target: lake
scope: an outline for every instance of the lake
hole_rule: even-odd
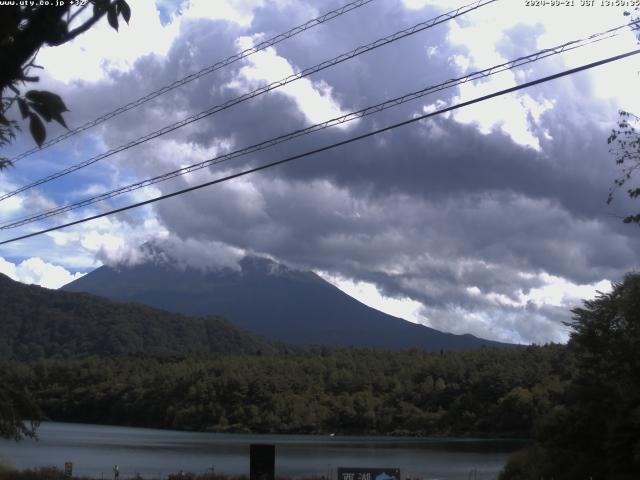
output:
[[[0,439],[0,461],[22,468],[45,466],[63,467],[64,462],[72,461],[74,475],[113,478],[113,464],[119,464],[121,479],[140,473],[144,477],[162,477],[181,470],[202,473],[209,469],[228,474],[249,474],[249,445],[256,443],[276,444],[276,475],[296,476],[323,475],[336,479],[336,467],[399,467],[403,477],[450,480],[495,479],[504,465],[509,454],[522,446],[522,441],[442,438],[348,436],[283,435],[197,433],[138,428],[46,422],[39,427],[39,441],[25,440],[18,443]]]

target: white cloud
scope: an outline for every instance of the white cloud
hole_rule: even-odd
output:
[[[94,82],[108,78],[110,70],[125,72],[131,69],[137,59],[151,54],[164,58],[172,44],[189,22],[203,19],[228,21],[245,28],[250,26],[253,20],[253,12],[265,3],[260,0],[190,0],[182,7],[179,15],[173,15],[168,23],[162,24],[158,7],[155,2],[147,0],[129,0],[132,13],[129,26],[119,17],[119,30],[115,31],[107,22],[106,17],[87,31],[66,44],[58,47],[44,47],[38,55],[38,63],[46,66],[46,72],[49,77],[63,82],[80,81]],[[289,0],[278,0],[278,4],[288,4]],[[309,11],[310,19],[318,12]],[[204,41],[207,37],[201,37],[199,41]],[[190,72],[179,72],[184,75]],[[82,21],[81,16],[76,21]]]
[[[268,177],[248,177],[157,204],[6,246],[5,258],[45,259],[54,270],[32,261],[21,268],[4,260],[0,268],[29,281],[39,280],[38,271],[59,279],[109,263],[136,263],[145,258],[139,247],[147,241],[165,238],[176,252],[182,253],[184,266],[233,266],[237,256],[247,249],[327,271],[325,278],[360,301],[390,314],[445,330],[511,341],[535,341],[567,339],[561,323],[569,317],[568,309],[608,286],[605,278],[613,278],[636,259],[633,243],[598,219],[589,229],[569,212],[554,217],[554,202],[531,205],[506,199],[468,201],[453,185],[450,202],[439,202],[438,191],[428,178],[440,178],[439,155],[428,158],[429,170],[421,168],[417,157],[443,142],[467,153],[462,135],[452,142],[449,119],[475,125],[480,132],[502,131],[519,144],[541,149],[566,141],[569,149],[577,123],[562,120],[560,113],[584,118],[584,132],[603,115],[594,95],[633,108],[637,78],[632,61],[592,71],[577,90],[578,75],[544,90],[532,90],[488,102],[423,123],[419,144],[396,132],[379,138],[378,149],[362,150],[362,174],[356,181],[384,188],[364,193],[350,176],[351,158],[310,182]],[[563,9],[524,9],[506,0],[406,40],[359,59],[363,67],[343,76],[339,68],[326,77],[332,84],[303,78],[271,94],[279,97],[283,120],[314,123],[343,114],[340,101],[356,98],[365,105],[377,102],[402,83],[402,93],[417,88],[408,78],[422,66],[418,52],[443,68],[428,83],[499,63],[521,53],[520,38],[533,48],[548,47],[625,21],[619,12],[573,9],[569,18]],[[156,55],[155,70],[175,39],[184,34],[187,53],[199,53],[179,64],[195,70],[225,55],[209,59],[208,32],[244,36],[234,50],[244,49],[264,36],[246,27],[286,28],[271,8],[257,9],[265,2],[192,0],[181,7],[181,13],[163,26],[151,2],[132,2],[132,25],[115,32],[105,22],[70,45],[43,51],[41,62],[54,79],[105,83],[111,70],[128,71],[143,55]],[[102,173],[89,174],[51,193],[51,197],[32,193],[0,203],[0,214],[12,217],[37,211],[74,196],[89,195],[206,158],[243,144],[242,126],[230,123],[218,137],[217,127],[234,116],[228,113],[222,121],[195,123],[177,133],[114,157]],[[479,187],[523,189],[535,200],[548,196],[566,198],[560,191],[573,189],[564,176],[532,175],[534,171],[520,168],[519,148],[508,163],[489,162],[495,182],[486,180],[483,172],[459,155],[459,183],[470,186],[467,177],[477,175]],[[284,77],[308,65],[299,41],[293,41],[257,54],[239,64],[239,75],[228,85],[243,92]],[[187,115],[201,104],[191,101],[189,88],[175,92],[175,103],[159,103],[136,122],[118,121],[102,126],[91,149],[108,149],[125,132],[133,136]],[[72,221],[110,208],[213,178],[222,171],[205,169],[59,218]],[[305,35],[316,35],[319,56],[360,34],[359,44],[378,36],[376,22],[366,22],[354,33],[339,26],[348,16]],[[459,99],[466,99],[512,86],[542,74],[535,63],[530,70],[506,74],[459,89]],[[610,55],[611,43],[604,42],[559,58],[553,70]],[[447,11],[469,1],[406,0],[407,7],[416,9],[431,5]],[[387,55],[396,55],[409,65],[380,75]],[[515,279],[518,271],[533,272],[532,283],[497,281],[503,272]],[[478,147],[487,146],[497,137],[510,148],[512,144],[502,136],[482,137],[472,133]],[[374,178],[387,146],[399,153],[383,160],[393,165]],[[204,19],[229,21],[229,29],[202,28]],[[377,285],[357,280],[376,278],[365,273],[387,274],[390,283]],[[138,78],[149,78],[148,64],[140,61],[131,73]],[[308,4],[291,2],[303,18],[315,16]],[[486,264],[456,272],[466,256]],[[409,16],[392,6],[400,15],[386,19],[401,29]],[[574,165],[561,155],[540,166],[553,172],[554,163]],[[38,175],[59,164],[41,157]],[[425,113],[446,105],[433,97],[423,109]],[[411,188],[435,192],[423,204]],[[387,186],[405,199],[396,203],[385,193]],[[167,72],[168,65],[159,72],[178,78],[190,72]],[[26,162],[12,171],[22,175],[29,173]],[[84,157],[88,142],[70,156]],[[585,171],[595,171],[592,160],[584,158]],[[607,245],[599,257],[589,246]],[[407,138],[406,150],[396,142],[393,138]],[[411,41],[421,45],[414,50],[403,50]],[[400,292],[398,298],[385,297],[382,292]],[[201,81],[200,90],[211,93],[211,88]],[[86,111],[91,113],[94,101],[86,101]],[[556,233],[545,240],[543,231]],[[259,125],[250,135],[261,135]]]
[[[214,1],[208,0],[190,0],[183,9],[181,17],[187,19],[197,19],[224,20],[236,23],[244,27],[249,26],[253,19],[253,10],[265,4],[262,0],[246,1],[248,0],[218,0]]]
[[[63,267],[46,262],[38,257],[33,257],[25,260],[18,264],[15,264],[0,257],[0,272],[17,281],[28,284],[35,284],[52,289],[56,289],[83,276],[85,273],[78,272],[72,273]]]
[[[611,281],[605,279],[589,284],[577,284],[556,276],[543,273],[538,276],[543,283],[543,287],[533,288],[527,294],[520,292],[520,304],[523,305],[529,302],[532,302],[540,306],[545,305],[550,305],[569,308],[577,306],[581,304],[582,300],[594,299],[598,292],[606,293],[611,291],[612,287]]]
[[[321,271],[315,271],[318,275],[344,292],[366,305],[393,316],[407,320],[412,322],[425,324],[429,321],[419,313],[423,307],[421,303],[407,297],[399,298],[394,298],[383,295],[373,283],[361,281],[356,281],[337,275],[333,275],[327,272]]]
[[[458,110],[453,114],[456,121],[465,124],[476,124],[482,133],[489,134],[495,129],[500,129],[511,137],[514,142],[540,150],[539,140],[532,132],[529,115],[533,112],[533,121],[537,121],[542,113],[552,107],[551,101],[536,101],[526,93],[503,96]],[[509,61],[497,51],[498,42],[504,37],[504,28],[495,28],[494,20],[486,20],[471,24],[461,24],[455,21],[451,23],[448,38],[449,44],[465,47],[469,52],[467,56],[456,55],[451,59],[459,68],[463,74],[473,70],[478,70]],[[466,83],[459,86],[459,94],[454,100],[455,104],[515,86],[519,83],[514,72],[506,71],[491,77],[486,80]],[[478,42],[477,38],[482,38],[482,42]]]
[[[516,42],[531,36],[532,50],[518,54],[534,53],[538,49],[549,48],[624,24],[629,18],[623,16],[624,7],[608,7],[597,5],[591,7],[577,6],[570,8],[543,8],[525,7],[524,2],[504,1],[482,7],[460,18],[447,23],[448,33],[447,40],[450,46],[466,50],[466,55],[456,54],[451,57],[451,62],[460,68],[461,73],[482,69],[511,60],[499,51],[501,42]],[[535,128],[541,114],[553,107],[553,98],[534,99],[530,94],[515,93],[472,106],[454,112],[454,119],[465,124],[475,124],[482,133],[487,134],[496,129],[508,134],[514,142],[540,150],[538,135],[544,135],[544,131]],[[637,60],[632,59],[612,64],[584,73],[597,98],[614,100],[632,111],[640,111],[640,100],[635,93],[638,81]],[[566,68],[573,67],[611,56],[634,48],[635,38],[628,28],[615,38],[588,46],[559,56],[553,71],[561,71],[563,63]],[[525,82],[510,71],[482,81],[463,85],[455,102],[464,101]],[[407,9],[419,9],[436,6],[443,11],[460,7],[467,3],[454,0],[443,0],[436,3],[431,0],[402,0]],[[534,65],[534,78],[545,75]],[[517,31],[525,27],[532,29],[524,33]]]
[[[223,243],[212,240],[198,240],[190,238],[185,240],[174,237],[170,237],[154,243],[165,254],[171,259],[173,265],[181,269],[190,268],[203,271],[214,270],[218,270],[226,267],[235,270],[240,270],[239,261],[245,256],[246,252],[241,249],[232,247]]]
[[[487,300],[496,307],[482,310],[471,310],[457,305],[449,305],[445,308],[432,308],[408,297],[394,298],[383,295],[374,283],[354,280],[322,271],[315,271],[321,277],[341,290],[364,304],[390,315],[445,331],[460,334],[471,333],[482,338],[513,343],[545,343],[549,341],[566,342],[568,338],[568,330],[565,326],[550,321],[542,315],[526,309],[530,302],[540,307],[554,306],[561,307],[565,310],[580,305],[583,299],[593,299],[598,291],[609,292],[612,284],[607,280],[585,285],[578,285],[564,279],[544,273],[536,276],[546,283],[541,287],[532,289],[527,293],[519,292],[519,299],[515,301],[506,295],[493,292],[483,294],[479,288],[475,286],[465,288],[470,295]],[[523,325],[525,316],[529,318],[530,329]],[[511,306],[511,311],[503,309]]]
[[[6,245],[2,252],[6,256],[23,258],[27,250],[29,256],[45,258],[47,262],[59,265],[71,271],[88,271],[99,267],[105,262],[134,262],[139,261],[138,247],[151,239],[164,238],[168,232],[158,221],[150,207],[144,207],[135,211],[123,213],[116,216],[105,217],[71,227],[46,233],[46,234]],[[57,218],[54,224],[77,220],[102,211],[103,206],[95,206],[90,208],[74,211]],[[13,235],[29,233],[42,229],[44,224],[26,226]]]
[[[540,150],[540,144],[538,138],[532,131],[532,122],[536,122],[544,112],[552,107],[553,103],[549,100],[537,101],[527,94],[502,96],[455,111],[454,116],[455,120],[464,124],[476,124],[482,133],[489,134],[495,129],[499,129],[508,134],[515,143]],[[489,82],[479,83],[467,83],[460,86],[460,94],[453,103],[457,103],[486,95],[498,90],[509,88],[517,84],[513,74],[508,73],[511,78],[504,77]]]
[[[149,54],[164,56],[179,33],[179,22],[173,22],[163,26],[154,2],[146,0],[129,0],[132,12],[130,26],[119,18],[119,30],[115,31],[108,23],[105,17],[90,29],[63,46],[43,48],[38,55],[37,63],[45,66],[47,75],[62,82],[81,80],[92,82],[107,78],[109,70],[128,71],[137,59]]]
[[[50,200],[46,199],[35,190],[31,190],[19,195],[15,195],[0,202],[0,217],[3,221],[1,223],[5,223],[22,214],[30,208],[36,208],[40,206],[45,209],[51,204]],[[13,181],[6,179],[8,171],[6,171],[0,177],[0,196],[17,189],[21,186]]]
[[[0,202],[0,213],[3,218],[11,217],[21,210],[24,202],[22,198],[14,196]],[[6,193],[5,191],[0,193]]]
[[[466,291],[471,295],[477,298],[484,298],[496,306],[525,307],[531,303],[539,307],[548,306],[562,307],[568,310],[578,305],[584,300],[594,299],[598,292],[606,293],[612,290],[612,282],[605,279],[588,284],[577,284],[563,278],[545,273],[535,275],[522,273],[521,277],[529,279],[536,278],[542,286],[533,288],[526,292],[522,290],[515,292],[510,296],[495,292],[483,292],[476,286],[466,287]]]
[[[85,250],[92,252],[104,263],[111,264],[115,263],[132,265],[140,263],[144,260],[144,256],[137,248],[126,243],[123,237],[108,233],[100,233],[96,231],[91,231],[82,236],[80,243]]]
[[[309,78],[302,78],[277,89],[276,92],[287,95],[294,100],[298,108],[305,116],[309,122],[314,124],[343,115],[347,112],[341,109],[337,100],[333,98],[333,91],[330,85],[323,81],[312,82]],[[249,64],[240,70],[241,78],[228,85],[241,90],[252,90],[266,83],[276,82],[297,72],[290,63],[283,57],[279,56],[274,48],[269,48],[251,56],[248,60]],[[242,49],[250,48],[253,44],[253,39],[246,37],[242,37],[238,41]],[[346,128],[346,123],[338,128]]]
[[[73,248],[80,251],[87,257],[101,264],[126,264],[131,265],[140,263],[146,258],[140,248],[145,242],[157,238],[165,238],[168,233],[155,217],[149,215],[150,209],[137,212],[133,216],[111,217],[106,217],[83,224],[78,228],[50,233],[56,244],[63,245],[68,249]]]
[[[439,330],[459,334],[471,334],[483,338],[510,343],[525,344],[537,343],[542,344],[550,342],[564,343],[568,340],[569,332],[567,327],[552,320],[545,314],[534,311],[508,310],[503,307],[489,308],[482,310],[470,310],[460,306],[452,305],[443,308],[431,308],[425,307],[422,313],[433,319],[426,325]]]

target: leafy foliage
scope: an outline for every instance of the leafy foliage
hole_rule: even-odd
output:
[[[486,349],[438,354],[411,350],[400,352],[366,349],[318,349],[307,353],[245,356],[214,354],[195,354],[179,357],[137,356],[67,360],[46,359],[26,365],[11,362],[0,364],[0,368],[20,374],[46,416],[54,420],[228,432],[384,434],[405,435],[479,435],[528,436],[533,418],[552,403],[556,391],[569,378],[571,361],[564,346],[547,346],[506,349]]]
[[[610,188],[607,203],[610,204],[616,191],[624,186],[631,181],[633,175],[640,166],[640,136],[634,126],[640,118],[628,111],[620,110],[617,128],[612,129],[607,141],[610,146],[610,153],[613,153],[616,159],[616,164],[621,167],[621,175],[614,182],[613,186]],[[640,27],[638,24],[640,17],[638,14],[640,7],[636,7],[633,14],[626,10],[623,15],[631,17],[629,27],[635,32],[637,40],[640,42]],[[624,223],[631,224],[631,223],[640,224],[640,213],[627,215],[622,218]],[[627,195],[633,199],[640,197],[640,188],[636,187],[627,188]]]
[[[285,349],[233,325],[220,317],[187,317],[135,304],[120,304],[86,294],[51,291],[40,287],[23,285],[0,274],[0,359],[31,360],[46,357],[81,357],[91,355],[123,355],[142,352],[170,354],[189,352],[272,353]],[[33,436],[41,413],[24,383],[25,371],[0,368],[0,437],[19,439],[24,436]],[[25,424],[23,419],[32,420]]]
[[[23,120],[28,120],[30,133],[40,147],[46,139],[46,129],[44,123],[54,120],[66,127],[62,114],[68,110],[61,98],[57,95],[48,91],[30,90],[23,95],[20,88],[23,84],[37,82],[40,78],[30,74],[32,68],[43,68],[35,64],[35,59],[41,46],[58,46],[70,41],[90,28],[105,15],[113,28],[118,30],[118,18],[122,18],[128,23],[131,16],[131,9],[125,0],[89,0],[82,6],[74,6],[69,1],[55,7],[37,2],[17,2],[13,5],[4,5],[0,19],[0,91],[2,99],[0,106],[0,146],[8,143],[13,139],[19,129],[16,121],[7,118],[6,114],[13,104],[17,105]],[[84,18],[80,14],[92,4],[93,14],[78,24],[77,19]],[[0,170],[10,165],[7,158],[0,158]]]
[[[322,432],[441,435],[447,434],[528,436],[534,418],[555,403],[555,397],[569,380],[572,361],[565,348],[558,346],[499,349],[486,348],[456,353],[425,353],[415,349],[399,353],[378,350],[333,350],[325,347],[306,351],[277,346],[215,317],[186,317],[139,305],[117,303],[86,294],[58,291],[24,285],[0,275],[0,358],[11,360],[0,365],[0,370],[22,380],[20,386],[49,419],[201,430],[273,432]],[[0,400],[14,410],[24,403],[18,398]],[[223,352],[215,355],[204,353],[175,357],[186,352]],[[27,365],[15,361],[40,360]]]
[[[17,376],[8,371],[0,370],[0,437],[3,438],[19,440],[23,437],[34,437],[38,421],[43,415],[29,392],[24,386]],[[28,420],[27,424],[23,423],[26,418]]]
[[[16,133],[20,128],[16,121],[7,119],[4,113],[10,106],[10,102],[3,99],[0,102],[0,147],[5,146],[15,139]],[[12,165],[12,163],[7,157],[0,157],[0,171]]]
[[[632,479],[640,478],[640,368],[640,273],[626,275],[624,281],[615,285],[611,293],[599,295],[595,300],[585,301],[583,307],[573,310],[572,333],[568,348],[575,359],[575,374],[555,406],[537,419],[534,431],[535,444],[532,450],[511,461],[501,479],[535,479],[552,476],[559,480],[583,478]]]
[[[621,110],[619,113],[620,117],[617,128],[613,130],[608,138],[608,142],[610,146],[610,152],[614,154],[616,158],[616,162],[621,168],[621,174],[618,178],[614,180],[614,184],[610,189],[607,203],[611,203],[615,193],[618,189],[628,185],[636,171],[640,168],[640,133],[636,128],[637,123],[640,118],[629,112]],[[632,199],[640,198],[640,187],[632,186],[627,188],[626,193]],[[622,222],[640,224],[640,213],[625,216]]]

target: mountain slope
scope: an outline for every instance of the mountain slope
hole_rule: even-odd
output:
[[[241,272],[228,269],[207,272],[191,268],[176,268],[166,261],[157,261],[131,267],[112,268],[104,266],[65,286],[63,290],[88,292],[115,300],[138,302],[175,312],[192,315],[219,314],[244,328],[280,341],[301,345],[328,345],[374,347],[397,349],[416,347],[430,351],[447,350],[461,350],[483,346],[508,346],[501,343],[480,339],[471,335],[456,335],[442,332],[388,315],[362,304],[311,272],[293,270],[266,259],[246,256],[241,262]]]
[[[151,353],[176,354],[189,352],[266,353],[276,352],[278,348],[268,341],[242,329],[219,317],[189,317],[156,309],[148,306],[118,303],[89,294],[58,291],[18,283],[0,273],[0,359],[31,360],[46,357],[72,357],[96,355],[104,356],[123,355],[142,352]]]

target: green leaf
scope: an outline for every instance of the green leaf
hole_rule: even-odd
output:
[[[69,111],[66,106],[61,97],[58,95],[48,91],[44,91],[30,90],[25,94],[26,98],[34,102],[45,104],[49,106],[51,110],[59,112],[64,112]]]
[[[94,17],[97,16],[101,15],[103,13],[107,10],[109,4],[109,0],[94,0],[93,3],[94,5],[93,9],[93,13]]]
[[[29,106],[39,114],[42,118],[48,122],[55,120],[66,128],[68,128],[61,114],[63,112],[69,111],[60,96],[51,92],[43,91],[31,90],[24,95],[30,100]]]
[[[29,116],[30,112],[29,113],[29,108],[26,101],[25,100],[21,98],[17,98],[17,101],[22,118],[25,119]]]
[[[58,112],[49,108],[44,104],[37,104],[33,103],[31,106],[42,118],[48,122],[55,119],[59,123],[66,128],[68,128],[61,114]]]
[[[0,157],[0,170],[5,169],[13,165],[11,161],[7,158],[6,157],[2,157],[1,159]]]
[[[58,113],[53,113],[52,116],[53,119],[63,126],[68,129],[68,127],[63,117]]]
[[[42,118],[48,122],[52,121],[52,116],[49,110],[46,105],[37,103],[31,103],[31,105],[30,105]]]
[[[129,6],[126,1],[127,0],[119,0],[118,3],[120,12],[123,18],[126,22],[128,25],[131,15],[131,10]]]
[[[118,13],[116,8],[116,4],[115,4],[109,8],[107,12],[107,16],[109,24],[116,30],[118,30]]]
[[[46,131],[44,125],[38,115],[31,113],[30,116],[30,131],[34,140],[38,144],[39,148],[46,139]]]

